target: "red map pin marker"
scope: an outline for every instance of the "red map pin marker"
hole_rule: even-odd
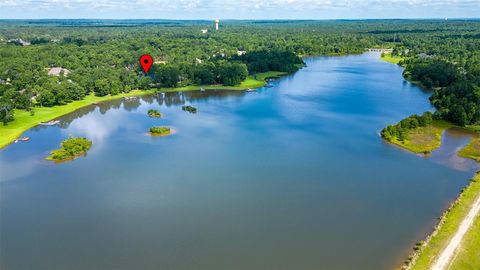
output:
[[[140,57],[140,64],[142,67],[145,73],[149,73],[148,72],[153,63],[153,59],[150,54],[145,54]]]

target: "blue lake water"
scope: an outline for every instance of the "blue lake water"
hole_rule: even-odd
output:
[[[306,67],[295,74],[275,81],[272,85],[251,93],[216,91],[158,94],[133,100],[119,100],[85,108],[61,118],[60,126],[35,128],[25,133],[31,141],[11,145],[0,151],[0,269],[197,269],[248,269],[252,270],[285,269],[390,269],[400,264],[416,242],[429,233],[437,218],[465,185],[477,167],[474,163],[448,154],[467,142],[463,136],[446,136],[444,146],[429,158],[417,156],[383,142],[378,134],[383,127],[410,115],[432,109],[428,101],[429,94],[403,80],[401,67],[380,61],[377,54],[370,53],[356,56],[308,58]],[[55,164],[43,159],[68,136],[85,136],[94,142],[88,155],[67,163]],[[152,125],[169,125],[177,131],[170,137],[149,137],[146,132]],[[147,110],[160,109],[164,117],[158,120],[147,117]],[[198,108],[197,115],[182,111],[180,106],[190,104]]]

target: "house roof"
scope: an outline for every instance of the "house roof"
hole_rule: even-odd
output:
[[[64,75],[68,75],[70,72],[69,70],[64,68],[58,67],[53,67],[49,69],[48,74],[48,75],[53,76],[59,76],[63,71]]]

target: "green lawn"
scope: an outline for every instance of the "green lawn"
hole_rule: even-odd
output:
[[[35,107],[33,117],[29,112],[22,110],[15,110],[14,117],[14,121],[10,122],[6,125],[0,125],[0,148],[5,147],[19,137],[23,133],[29,129],[37,125],[41,122],[46,122],[54,119],[83,107],[99,102],[121,98],[129,96],[137,96],[151,94],[155,93],[155,90],[148,90],[144,91],[140,90],[133,90],[130,92],[112,96],[97,97],[92,94],[82,100],[69,103],[65,105],[50,107]],[[248,76],[247,79],[237,86],[210,85],[206,86],[198,86],[194,85],[185,87],[171,88],[162,88],[159,92],[191,91],[203,88],[209,90],[245,90],[249,88],[258,88],[266,85],[265,78],[278,77],[287,74],[283,72],[267,72],[257,74],[255,76]]]
[[[405,59],[403,57],[393,56],[390,54],[386,54],[382,57],[380,58],[383,60],[394,64],[398,64],[401,61]]]
[[[473,203],[480,195],[480,174],[477,174],[472,180],[469,185],[462,193],[454,204],[446,213],[443,217],[437,230],[425,244],[421,248],[411,270],[428,270],[442,251],[448,245],[449,241],[456,232],[461,222],[470,210]],[[477,216],[475,220],[474,225],[465,236],[458,252],[454,257],[452,265],[449,269],[453,270],[474,269],[480,269],[480,217]]]
[[[405,149],[417,154],[421,153],[428,154],[437,149],[441,146],[441,140],[443,132],[448,128],[455,126],[445,121],[441,121],[435,120],[432,125],[425,127],[420,127],[409,131],[404,141],[400,141],[394,138],[390,142]]]

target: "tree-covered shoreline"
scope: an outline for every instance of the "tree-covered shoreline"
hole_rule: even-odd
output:
[[[243,82],[237,86],[207,85],[200,86],[198,85],[192,85],[184,87],[168,88],[141,90],[133,90],[127,93],[121,93],[117,95],[97,96],[91,93],[81,100],[76,100],[64,105],[60,105],[49,107],[33,107],[31,111],[15,109],[15,119],[6,125],[0,125],[0,148],[3,148],[20,136],[24,132],[42,122],[47,122],[84,107],[100,103],[111,100],[164,93],[206,90],[225,90],[242,91],[251,88],[256,88],[264,86],[267,78],[277,78],[286,74],[282,72],[268,72],[256,74],[249,77]]]
[[[214,31],[209,21],[115,20],[0,20],[0,56],[2,60],[0,67],[0,120],[6,124],[15,118],[14,110],[27,110],[34,114],[32,108],[56,106],[83,99],[91,93],[100,96],[123,94],[135,89],[170,88],[188,89],[201,85],[212,85],[218,87],[235,87],[252,77],[258,72],[293,72],[302,66],[301,56],[312,55],[338,55],[362,53],[368,48],[393,47],[392,56],[404,59],[399,63],[405,66],[405,77],[433,90],[431,101],[438,111],[434,116],[462,126],[479,124],[480,114],[479,86],[480,70],[480,20],[386,20],[332,21],[225,21],[220,31]],[[148,53],[153,56],[155,63],[148,75],[143,74],[137,62],[140,55]],[[202,33],[199,29],[208,29],[208,33]]]

